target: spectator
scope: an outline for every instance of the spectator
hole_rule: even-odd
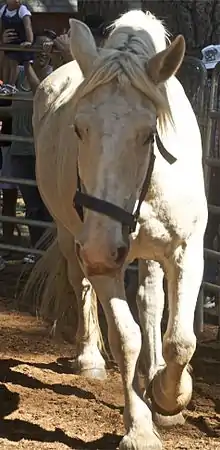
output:
[[[33,110],[32,103],[33,94],[42,79],[50,73],[52,69],[49,65],[50,53],[43,51],[38,53],[34,61],[33,66],[27,62],[25,72],[23,67],[20,67],[20,72],[18,77],[17,86],[20,92],[14,96],[15,100],[12,101],[12,134],[29,138],[33,138],[32,119],[32,114]],[[35,155],[34,144],[30,142],[12,142],[10,150],[12,165],[12,175],[17,178],[31,179],[35,180]],[[32,187],[25,185],[19,185],[20,190],[26,207],[26,217],[35,220],[51,221],[51,218],[41,198],[37,187]],[[29,229],[31,244],[34,248],[44,231],[43,228],[34,227],[30,226]],[[36,45],[41,45],[46,42],[52,46],[52,41],[50,37],[46,36],[41,36],[36,38]],[[9,43],[11,38],[10,33],[6,30],[3,36],[4,43]],[[24,259],[25,262],[32,263],[36,260],[33,255],[28,255]],[[22,100],[16,100],[18,94]],[[27,82],[26,73],[30,83]]]
[[[32,29],[31,18],[31,13],[27,7],[23,5],[21,0],[7,0],[5,6],[4,4],[0,10],[0,33],[2,36],[5,30],[9,31],[13,33],[13,39],[11,39],[11,43],[23,46],[24,47],[29,47],[32,45],[34,38]],[[10,79],[8,73],[6,72],[8,65],[5,65],[5,69],[3,73],[3,80],[7,79],[10,84],[14,85],[16,80],[16,68],[18,63],[22,64],[22,62],[33,58],[33,54],[29,52],[20,52],[6,51],[5,54],[10,60]]]
[[[60,66],[73,60],[73,58],[70,50],[69,37],[68,33],[58,36],[54,41],[54,48],[58,50],[59,50],[60,53],[52,53],[51,58],[52,63],[53,67],[54,70]]]

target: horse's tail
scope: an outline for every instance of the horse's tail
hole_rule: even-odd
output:
[[[22,296],[26,304],[28,300],[35,305],[35,309],[39,317],[52,324],[52,332],[64,332],[72,341],[76,335],[78,316],[77,300],[73,289],[68,280],[67,267],[67,262],[59,248],[57,237],[47,232],[44,236],[41,247],[46,245],[48,247],[41,258],[37,262],[31,272],[23,290]],[[91,313],[97,328],[98,342],[100,350],[105,351],[102,335],[99,325],[97,306],[97,299],[94,289],[91,290],[92,302]]]

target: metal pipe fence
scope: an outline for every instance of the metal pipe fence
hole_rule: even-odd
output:
[[[1,43],[0,46],[0,51],[9,51],[23,53],[21,52],[42,53],[42,46],[38,46],[34,44],[33,45],[28,47],[24,47],[19,45],[9,44],[5,44]],[[53,47],[52,48],[52,53],[60,53],[60,51]]]
[[[209,85],[209,92],[210,94],[208,103],[206,132],[204,138],[204,168],[205,186],[207,198],[209,201],[212,185],[211,183],[212,179],[212,170],[220,168],[220,85],[219,81],[220,73],[220,62],[215,67],[212,74],[212,79]],[[218,320],[218,325],[219,329],[217,339],[220,340],[220,285],[214,283],[203,281],[202,289],[214,294],[215,294],[217,300]],[[213,259],[219,262],[220,260],[220,251],[212,249],[204,248],[204,254],[205,258]],[[220,204],[218,205],[208,204],[209,221],[213,219],[213,217],[220,216]],[[220,221],[218,221],[219,225]]]

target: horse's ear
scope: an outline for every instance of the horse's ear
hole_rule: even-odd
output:
[[[179,34],[175,39],[166,49],[158,53],[149,60],[146,67],[147,72],[149,76],[155,84],[163,83],[169,79],[173,75],[177,72],[183,60],[185,52],[185,40],[183,36]]]
[[[91,32],[87,25],[82,22],[75,19],[69,19],[70,29],[70,47],[73,58],[76,59],[83,74],[85,77],[89,73],[91,69],[95,59],[98,57],[98,53],[95,41]]]

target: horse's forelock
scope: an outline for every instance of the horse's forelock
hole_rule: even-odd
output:
[[[162,127],[166,126],[167,120],[172,121],[172,117],[169,104],[167,98],[165,86],[159,87],[154,84],[149,78],[144,64],[142,58],[135,54],[128,51],[129,52],[117,51],[113,50],[105,55],[99,58],[95,64],[93,70],[77,89],[75,95],[75,105],[77,106],[78,102],[97,88],[108,84],[115,80],[117,81],[119,85],[124,84],[125,78],[137,89],[143,93],[154,105],[156,109],[159,122]]]
[[[166,48],[167,32],[161,21],[157,19],[150,13],[144,13],[141,11],[130,11],[122,16],[114,22],[112,31],[104,47],[101,52],[100,57],[95,61],[93,70],[76,91],[75,100],[77,105],[78,101],[99,87],[107,84],[115,80],[120,84],[125,81],[125,75],[131,84],[149,98],[155,106],[160,124],[165,127],[167,120],[172,120],[172,116],[167,98],[165,86],[157,87],[150,79],[147,74],[146,66],[148,59],[160,51]]]

